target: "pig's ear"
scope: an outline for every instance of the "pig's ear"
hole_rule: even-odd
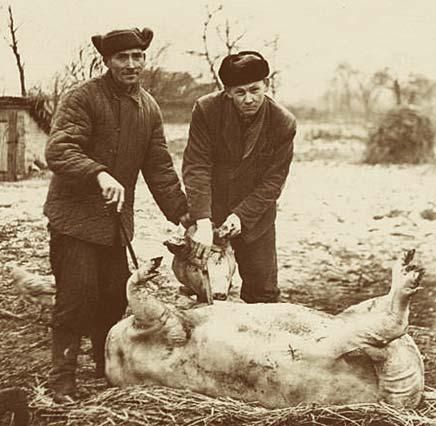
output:
[[[407,250],[407,251],[403,253],[402,260],[402,264],[403,266],[407,265],[413,260],[415,253],[415,249],[410,249],[412,250]]]
[[[154,258],[151,259],[152,265],[152,270],[157,270],[160,266],[162,262],[163,258],[162,256]]]

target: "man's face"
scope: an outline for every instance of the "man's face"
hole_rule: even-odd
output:
[[[255,115],[261,106],[264,100],[265,94],[268,88],[268,79],[263,80],[243,85],[234,86],[226,88],[226,93],[233,101],[235,106],[240,114],[244,116],[251,116]]]
[[[111,71],[113,77],[116,82],[123,86],[130,86],[138,83],[141,71],[144,69],[145,63],[145,56],[143,50],[137,48],[120,51],[105,59],[105,64]]]

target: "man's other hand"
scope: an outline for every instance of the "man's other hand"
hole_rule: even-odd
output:
[[[218,236],[221,238],[232,238],[240,234],[241,232],[241,223],[240,218],[235,214],[233,213],[228,216],[224,222],[220,227],[218,230]]]
[[[97,181],[102,191],[102,195],[105,200],[106,205],[116,204],[116,212],[120,213],[124,203],[125,197],[125,191],[123,186],[114,178],[108,173],[104,171],[97,174]]]

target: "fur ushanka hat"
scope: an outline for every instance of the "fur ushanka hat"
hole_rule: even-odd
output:
[[[253,51],[242,51],[236,54],[232,54],[225,57],[222,62],[218,74],[223,84],[228,87],[247,84],[262,80],[268,76],[270,72],[268,63],[260,53]]]
[[[132,29],[115,30],[103,35],[96,35],[91,38],[93,44],[101,55],[104,57],[108,57],[120,51],[129,49],[138,48],[142,50],[146,50],[152,41],[153,35],[152,30],[145,28],[141,31],[137,28]]]

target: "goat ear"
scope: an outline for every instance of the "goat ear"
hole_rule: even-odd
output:
[[[91,39],[93,44],[99,53],[101,53],[102,36],[100,35],[94,35],[96,36],[92,36]]]
[[[147,49],[149,46],[152,40],[154,35],[153,31],[148,28],[143,28],[142,32],[141,32],[143,40],[145,45],[145,49]]]

